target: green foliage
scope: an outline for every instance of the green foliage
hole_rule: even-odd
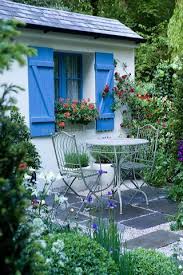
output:
[[[107,222],[106,222],[101,219],[97,221],[97,227],[93,235],[94,240],[97,242],[109,252],[114,261],[118,264],[119,262],[120,253],[121,249],[121,237],[119,231],[118,233],[118,228],[116,223],[115,223],[113,219],[111,219]]]
[[[133,252],[129,252],[131,255],[131,263],[133,267],[133,275],[179,275],[182,273],[181,272],[176,264],[173,260],[161,253],[154,250],[149,250],[140,248],[135,250],[131,251]]]
[[[25,198],[26,194],[25,190],[22,184],[23,177],[27,167],[27,163],[39,163],[37,154],[34,147],[30,143],[27,129],[23,121],[17,113],[17,109],[15,107],[15,100],[10,94],[19,92],[21,89],[14,85],[1,84],[0,87],[1,94],[0,99],[0,142],[1,146],[0,155],[0,233],[0,245],[3,252],[0,258],[1,270],[2,274],[14,274],[18,271],[16,267],[16,262],[20,255],[20,243],[15,243],[13,239],[20,222],[24,219],[26,204]],[[16,61],[23,65],[25,60],[25,55],[33,53],[33,51],[24,45],[16,42],[16,37],[19,33],[15,29],[18,24],[14,21],[4,21],[0,20],[0,74],[4,70],[10,68],[12,63]]]
[[[170,20],[169,22],[168,29],[168,36],[169,48],[171,52],[172,56],[172,57],[179,56],[183,55],[183,38],[182,40],[183,34],[183,1],[181,0],[177,0],[173,15]]]
[[[32,55],[35,51],[32,49],[21,43],[18,43],[15,38],[20,35],[20,32],[16,30],[16,26],[17,27],[21,25],[17,20],[10,20],[8,21],[0,20],[0,73],[2,73],[3,69],[9,69],[12,63],[16,60],[20,65],[24,65],[25,63],[25,56],[28,55]]]
[[[183,202],[181,202],[179,206],[178,212],[175,217],[175,222],[171,224],[171,229],[174,230],[179,230],[183,229]]]
[[[155,86],[155,95],[160,97],[164,97],[167,96],[167,98],[172,99],[174,91],[173,90],[173,75],[174,73],[173,64],[172,64],[167,61],[160,63],[157,65],[153,80],[153,82]]]
[[[167,32],[166,34],[167,28],[167,22],[164,22],[152,28],[147,29],[146,27],[141,26],[142,30],[141,31],[141,35],[146,39],[146,43],[142,43],[136,52],[136,79],[139,81],[146,81],[144,82],[152,81],[153,77],[154,77],[154,73],[159,63],[169,58],[168,49]]]
[[[81,166],[82,167],[87,167],[89,164],[89,157],[87,153],[78,153],[80,154],[74,153],[67,153],[69,154],[65,154],[65,161],[66,165],[65,166],[69,168],[79,168],[79,162]]]
[[[109,254],[97,243],[86,236],[80,234],[76,232],[67,232],[65,233],[50,233],[47,235],[43,235],[38,238],[33,238],[25,248],[24,255],[23,253],[24,260],[30,258],[32,270],[31,269],[32,274],[42,274],[46,275],[57,274],[104,274],[117,275],[117,268],[114,262],[111,258]]]

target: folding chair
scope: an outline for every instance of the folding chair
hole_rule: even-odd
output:
[[[128,159],[121,163],[121,176],[124,182],[125,179],[129,179],[135,187],[136,194],[130,199],[129,203],[131,202],[138,192],[142,193],[145,197],[146,203],[148,206],[148,201],[147,194],[142,190],[141,189],[145,183],[144,178],[144,172],[148,170],[148,172],[151,178],[153,172],[157,148],[159,133],[159,129],[157,129],[153,126],[149,124],[145,125],[145,126],[138,128],[137,134],[137,138],[141,139],[145,139],[148,140],[148,144],[144,146],[140,147],[136,154],[130,159]],[[139,183],[139,179],[141,179],[143,183],[139,184]]]
[[[101,200],[96,193],[101,192],[103,188],[100,183],[100,176],[102,175],[101,170],[97,170],[88,168],[81,167],[80,156],[84,151],[86,153],[84,146],[78,146],[75,135],[69,134],[63,131],[61,131],[52,136],[52,139],[55,153],[59,170],[65,184],[67,188],[66,187],[65,196],[70,189],[76,196],[81,197],[79,194],[74,188],[74,183],[76,179],[82,180],[88,191],[88,193],[80,208],[78,214],[86,201],[86,199],[93,195],[99,202]],[[68,157],[67,159],[68,154],[74,154],[74,158],[75,162],[69,162]],[[94,180],[87,183],[87,179],[92,178],[92,176]]]

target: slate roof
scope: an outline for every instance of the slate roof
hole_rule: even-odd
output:
[[[15,18],[26,23],[26,27],[36,29],[49,30],[61,32],[87,35],[91,35],[95,37],[102,37],[118,39],[123,39],[132,40],[136,42],[142,42],[143,38],[120,22],[118,20],[101,17],[92,16],[60,10],[48,8],[37,7],[13,2],[8,0],[0,0],[0,19],[8,19]]]

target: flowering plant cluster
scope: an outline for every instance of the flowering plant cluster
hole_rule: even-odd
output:
[[[108,84],[106,84],[104,88],[102,93],[102,97],[106,97],[108,94],[110,90],[110,88]]]
[[[122,107],[120,106],[128,103],[129,96],[133,96],[135,90],[133,81],[131,79],[131,74],[125,72],[125,74],[120,75],[118,72],[115,72],[115,87],[113,88],[114,96],[114,108],[115,110]]]
[[[97,118],[98,114],[97,110],[94,104],[90,102],[90,99],[84,99],[81,101],[74,100],[68,99],[65,102],[64,100],[60,98],[56,104],[56,119],[58,127],[63,128],[65,127],[66,122],[77,123],[83,124],[85,125],[92,121],[93,121]]]
[[[178,144],[178,160],[182,162],[183,162],[183,140],[180,140]]]

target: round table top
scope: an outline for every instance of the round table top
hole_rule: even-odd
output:
[[[92,145],[109,146],[127,146],[140,145],[147,144],[149,141],[145,139],[129,138],[116,138],[110,137],[112,138],[96,138],[88,139],[86,143],[88,145]]]

